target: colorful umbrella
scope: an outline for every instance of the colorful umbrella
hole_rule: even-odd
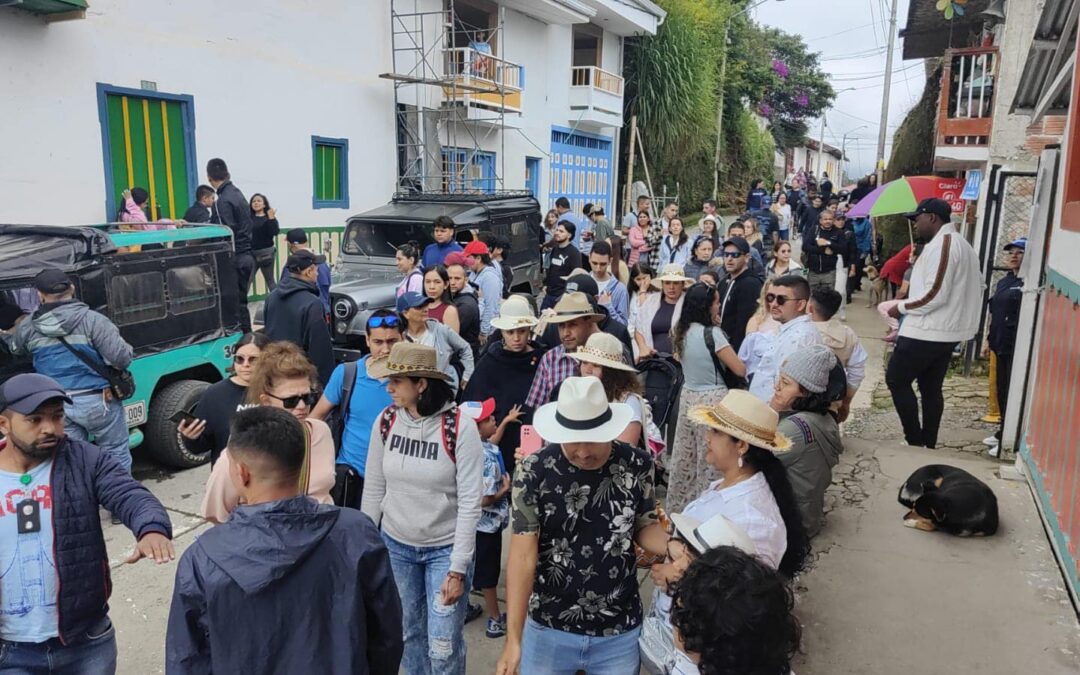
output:
[[[915,210],[920,201],[929,198],[940,198],[950,202],[954,212],[963,210],[963,201],[960,196],[965,180],[932,176],[914,176],[901,178],[882,185],[869,193],[847,212],[848,218],[873,217],[907,213]]]

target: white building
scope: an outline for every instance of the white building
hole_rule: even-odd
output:
[[[395,83],[382,75],[402,71],[393,62],[391,0],[348,0],[236,2],[141,0],[25,0],[16,8],[0,8],[0,94],[0,222],[76,224],[114,220],[121,190],[134,184],[152,190],[155,217],[180,217],[191,202],[211,157],[225,158],[236,183],[246,194],[265,193],[285,227],[341,225],[347,216],[387,202],[397,187],[401,135],[408,117],[395,115]],[[432,86],[421,105],[442,108],[454,97],[473,122],[443,122],[438,136],[447,168],[467,166],[467,183],[445,186],[452,189],[531,188],[544,206],[567,194],[578,206],[590,201],[612,207],[616,182],[618,137],[622,124],[622,62],[625,36],[654,32],[665,13],[647,0],[421,0],[407,3],[431,12],[453,8],[455,31],[443,31],[452,40],[468,42],[442,45],[440,78],[490,75],[504,85],[513,76],[513,94],[499,97],[504,126],[491,124],[492,101],[483,102],[482,86],[469,92]],[[474,55],[469,43],[476,39],[461,26],[489,26],[488,46]],[[462,71],[472,57],[489,57],[489,70]],[[72,12],[48,15],[69,4]]]

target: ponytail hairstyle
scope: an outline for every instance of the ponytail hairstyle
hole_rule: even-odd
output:
[[[414,268],[419,266],[422,250],[418,242],[414,240],[410,240],[397,248],[397,252],[401,252],[402,256],[413,260]]]
[[[787,547],[779,566],[779,571],[787,577],[792,578],[802,569],[810,550],[809,539],[803,525],[786,469],[774,453],[750,444],[743,458],[754,469],[763,474],[777,504],[786,528],[787,538]]]

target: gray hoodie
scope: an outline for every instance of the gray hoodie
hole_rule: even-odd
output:
[[[84,390],[100,390],[108,387],[108,382],[68,350],[57,338],[63,336],[72,347],[92,360],[105,363],[119,369],[126,369],[133,359],[133,349],[121,336],[117,327],[105,316],[92,310],[85,304],[77,300],[64,300],[41,305],[30,320],[20,323],[12,338],[10,347],[15,354],[26,352],[32,354],[35,371],[58,381],[69,393]]]
[[[414,419],[406,410],[398,408],[384,447],[380,427],[381,415],[373,425],[366,464],[362,509],[389,536],[400,543],[417,547],[439,547],[452,544],[450,571],[466,573],[474,556],[477,523],[481,514],[484,454],[476,423],[459,412],[455,459],[450,459],[443,441],[441,412],[424,418]]]
[[[807,535],[814,536],[820,529],[823,517],[824,495],[831,482],[833,468],[838,462],[844,448],[837,423],[831,414],[821,414],[809,412],[799,412],[785,416],[780,423],[778,430],[792,440],[791,450],[777,455],[786,469]]]

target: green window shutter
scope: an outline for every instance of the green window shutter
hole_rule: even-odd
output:
[[[313,175],[313,208],[348,208],[347,160],[348,156],[348,142],[344,139],[328,139],[320,137],[312,137]]]

